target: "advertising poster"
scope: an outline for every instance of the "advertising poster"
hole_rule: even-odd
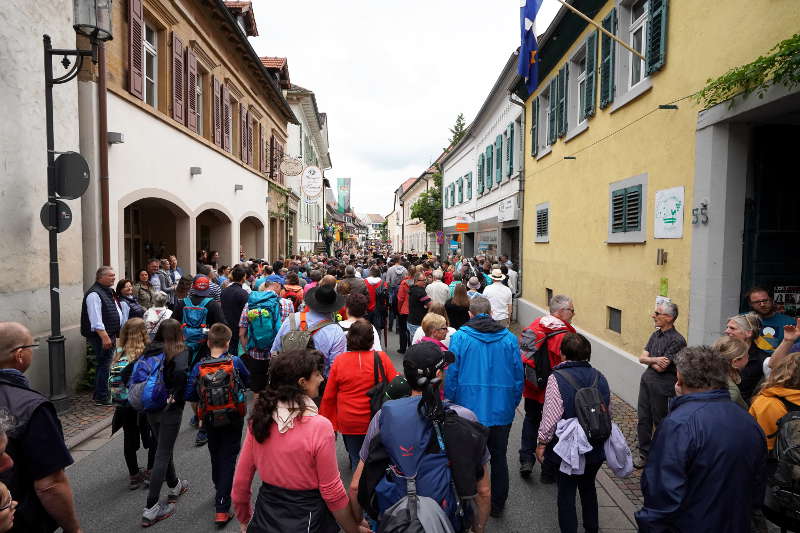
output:
[[[337,184],[338,196],[338,213],[350,212],[350,200],[351,182],[351,178],[338,178]]]

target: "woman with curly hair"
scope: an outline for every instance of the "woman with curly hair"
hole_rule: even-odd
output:
[[[315,349],[282,352],[271,359],[267,388],[256,398],[247,432],[235,472],[232,499],[237,518],[252,533],[268,533],[286,531],[306,531],[314,533],[336,533],[340,527],[347,533],[368,532],[350,512],[349,499],[341,480],[336,457],[335,436],[331,422],[319,414],[313,399],[318,396],[324,362],[322,354]],[[251,502],[252,478],[257,471],[262,481],[254,508]]]

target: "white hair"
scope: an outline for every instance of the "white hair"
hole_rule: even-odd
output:
[[[573,301],[568,295],[559,294],[552,297],[549,303],[549,310],[551,314],[559,311],[567,307]]]

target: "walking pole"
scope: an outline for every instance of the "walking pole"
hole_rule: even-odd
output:
[[[634,49],[629,45],[607,30],[573,6],[568,3],[564,0],[555,0],[587,22],[592,25],[626,49],[646,62],[646,58],[640,52]]]

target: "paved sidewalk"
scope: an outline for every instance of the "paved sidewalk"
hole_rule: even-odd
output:
[[[114,406],[97,406],[92,399],[92,392],[76,392],[69,399],[69,405],[66,410],[58,414],[63,428],[65,441],[70,449],[81,443],[111,424],[111,418],[114,412]]]

